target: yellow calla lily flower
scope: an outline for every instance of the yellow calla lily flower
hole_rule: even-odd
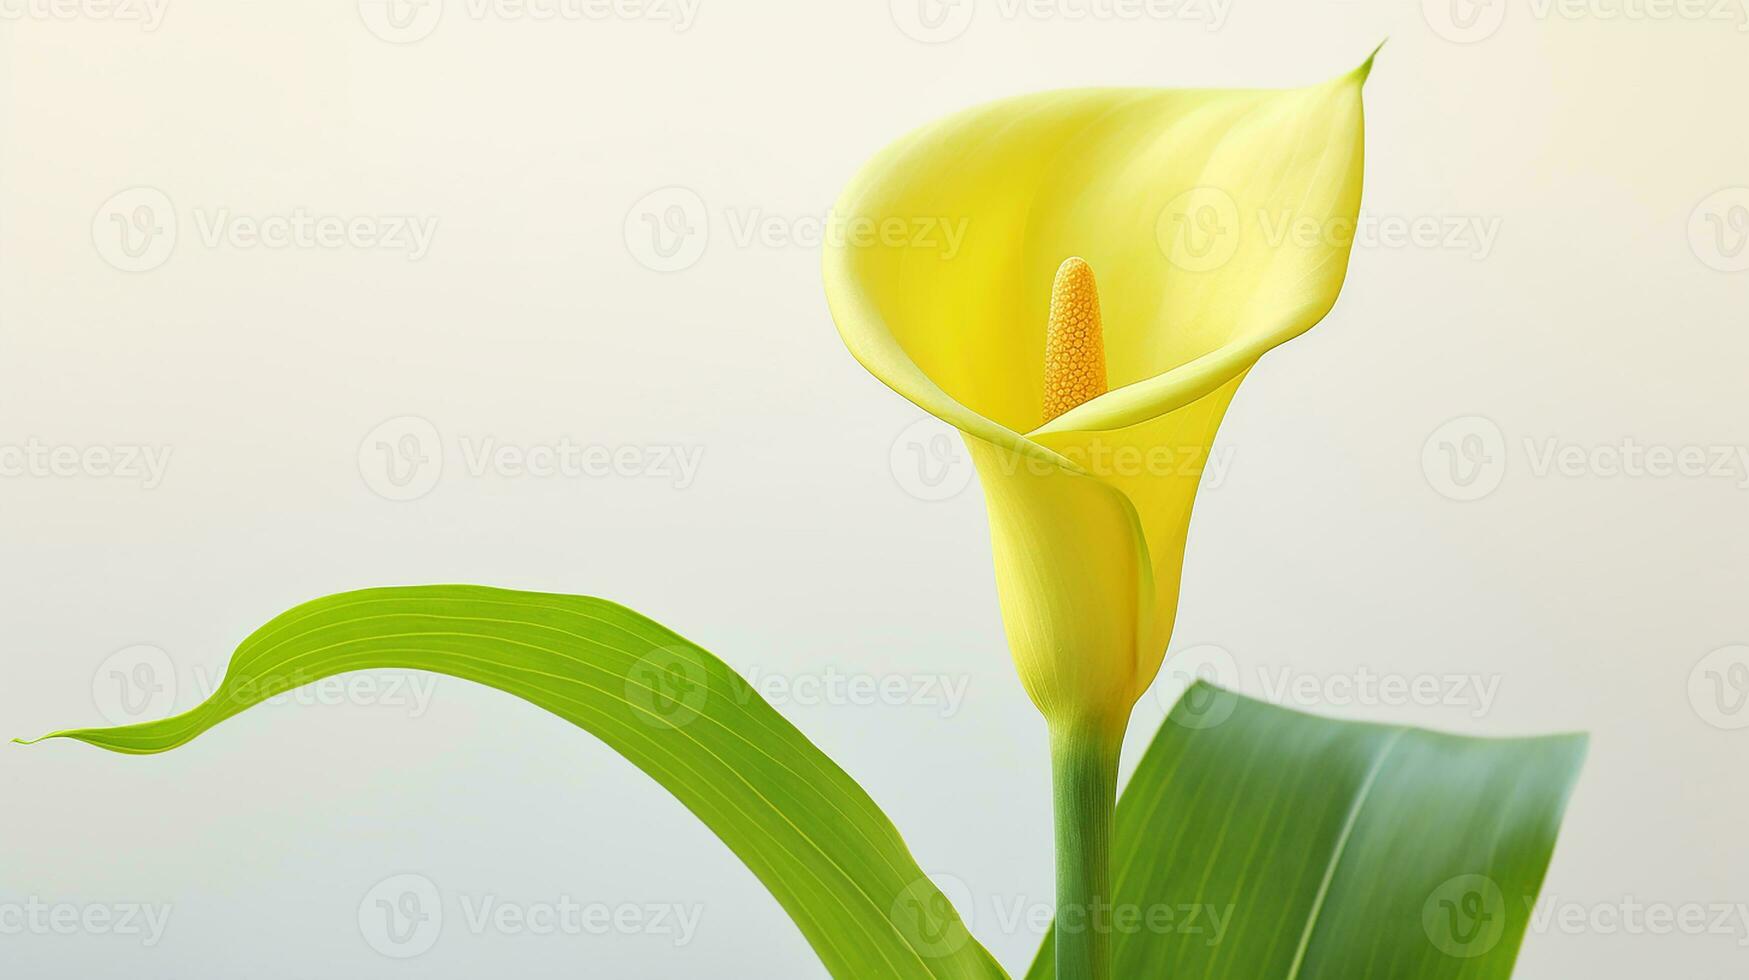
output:
[[[1372,58],[1359,68],[1323,84],[1292,90],[1079,89],[1023,96],[976,107],[922,128],[885,148],[853,179],[833,211],[838,226],[870,233],[842,235],[824,251],[824,279],[831,312],[851,353],[882,382],[964,434],[986,494],[1002,612],[1013,658],[1027,692],[1055,730],[1122,732],[1132,706],[1159,670],[1175,616],[1186,535],[1196,488],[1219,422],[1245,373],[1268,350],[1309,329],[1331,309],[1343,281],[1361,194],[1363,135],[1361,92]],[[950,222],[959,236],[881,234],[882,229]]]

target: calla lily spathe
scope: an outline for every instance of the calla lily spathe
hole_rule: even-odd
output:
[[[1268,350],[1309,329],[1332,308],[1344,278],[1361,194],[1363,135],[1361,91],[1372,59],[1326,84],[1291,90],[1079,89],[1017,97],[974,108],[924,127],[881,151],[852,181],[834,209],[837,222],[873,228],[893,218],[958,222],[964,238],[950,251],[908,239],[842,241],[825,249],[824,279],[831,312],[851,353],[880,380],[964,434],[987,498],[1002,613],[1014,661],[1027,692],[1051,724],[1122,728],[1134,703],[1158,673],[1175,616],[1186,535],[1200,469],[1183,461],[1206,458],[1220,421],[1245,372]],[[1046,316],[1055,270],[1076,255],[1096,272],[1109,390],[1045,422]]]

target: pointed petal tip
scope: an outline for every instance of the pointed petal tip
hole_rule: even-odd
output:
[[[1377,55],[1388,42],[1388,37],[1380,41],[1359,67],[1356,68],[1352,74],[1356,81],[1363,84],[1369,76]]]

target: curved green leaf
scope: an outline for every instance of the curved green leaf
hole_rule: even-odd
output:
[[[1563,812],[1586,751],[1584,736],[1501,739],[1464,738],[1408,728],[1322,719],[1198,683],[1181,699],[1159,731],[1121,797],[1114,830],[1114,976],[1179,980],[1490,980],[1509,977],[1549,861]],[[1027,977],[1031,980],[1053,977],[1053,938],[1048,936]]]
[[[462,586],[434,586],[369,590],[330,596],[298,607],[267,623],[239,646],[218,689],[206,702],[181,715],[144,724],[53,733],[122,753],[157,753],[182,745],[232,715],[283,692],[346,671],[387,667],[429,670],[488,685],[543,707],[597,736],[669,790],[731,848],[782,904],[834,977],[995,978],[1007,976],[985,950],[972,940],[952,907],[921,872],[893,825],[860,787],[721,661],[643,616],[601,599]]]

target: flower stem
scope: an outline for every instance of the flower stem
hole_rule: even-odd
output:
[[[1055,832],[1057,912],[1055,935],[1056,980],[1108,980],[1112,976],[1110,857],[1110,841],[1116,793],[1117,764],[1121,738],[1102,726],[1077,726],[1051,732]]]

